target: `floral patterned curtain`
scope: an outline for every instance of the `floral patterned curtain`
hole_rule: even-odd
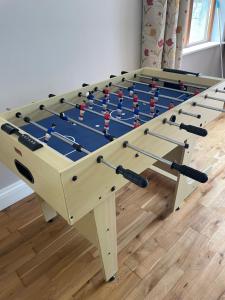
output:
[[[142,66],[145,66],[159,68],[174,68],[178,69],[180,68],[186,23],[188,4],[188,0],[143,0],[143,15],[142,38]]]

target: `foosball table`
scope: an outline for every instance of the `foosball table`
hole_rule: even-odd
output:
[[[61,215],[68,223],[72,225],[98,248],[106,281],[113,279],[117,271],[117,241],[115,199],[115,192],[129,181],[142,188],[152,184],[141,173],[148,168],[174,180],[176,184],[175,194],[167,212],[172,212],[180,207],[184,199],[201,183],[205,183],[208,179],[207,174],[190,166],[190,162],[197,136],[205,137],[207,133],[205,126],[222,112],[225,100],[225,84],[222,79],[205,77],[200,74],[168,69],[163,70],[143,68],[132,72],[121,72],[120,76],[111,75],[109,79],[94,85],[84,83],[81,89],[59,96],[50,93],[48,98],[19,108],[0,113],[0,160],[11,170],[26,182],[38,194],[46,222],[52,220],[57,214]]]

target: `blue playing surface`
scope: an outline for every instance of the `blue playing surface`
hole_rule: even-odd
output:
[[[105,137],[97,133],[91,131],[78,125],[73,125],[69,122],[64,121],[57,116],[53,115],[49,117],[41,120],[37,123],[49,129],[52,123],[56,124],[55,132],[59,133],[64,136],[81,145],[86,149],[92,152],[110,142]],[[124,109],[127,108],[132,110],[133,106],[133,101],[124,97],[122,115],[121,121],[127,123],[128,125],[117,122],[111,118],[109,132],[113,137],[119,137],[133,129],[129,124],[133,126],[134,118],[134,113]],[[162,87],[159,89],[159,98],[156,104],[161,114],[167,111],[167,107],[172,101],[175,106],[186,100],[192,96],[179,90],[168,90]],[[66,112],[66,115],[93,128],[102,132],[104,128],[104,118],[91,112],[85,111],[83,122],[79,120],[79,109],[73,108]],[[73,149],[72,146],[64,142],[53,136],[49,140],[48,145],[72,160],[75,161],[86,155]],[[144,103],[139,101],[140,113],[148,114],[149,116],[144,116],[140,114],[140,119],[142,124],[147,121],[151,120],[149,103],[150,95],[142,92],[137,92],[139,99],[144,101]],[[45,135],[44,131],[31,124],[29,124],[22,127],[23,130],[35,137],[43,141]],[[110,104],[108,104],[108,108],[110,111],[112,117],[117,118],[117,107],[118,100],[117,96],[110,94]],[[94,102],[93,111],[102,112],[102,106],[101,99]],[[135,88],[144,91],[151,91],[148,86],[140,84],[136,84]],[[129,90],[123,89],[124,95],[129,96]],[[175,98],[172,100],[167,98],[169,97],[167,96]]]

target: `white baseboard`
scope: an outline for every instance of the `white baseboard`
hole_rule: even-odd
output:
[[[21,180],[18,181],[2,189],[0,189],[0,210],[2,210],[11,205],[28,196],[33,193],[33,190],[26,184]]]

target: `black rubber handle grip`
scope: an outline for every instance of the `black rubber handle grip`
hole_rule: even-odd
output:
[[[180,129],[182,129],[186,130],[186,131],[194,134],[200,136],[204,137],[207,136],[208,133],[206,129],[199,127],[191,125],[187,125],[183,123],[180,124]]]
[[[83,83],[82,86],[83,87],[89,86],[89,84],[85,83]]]
[[[112,78],[114,78],[118,76],[111,74],[110,76],[110,80]]]
[[[121,71],[121,75],[127,74],[129,72],[125,71]]]
[[[163,68],[163,71],[168,72],[180,74],[186,75],[188,74],[193,75],[197,77],[198,77],[200,73],[193,72],[182,70],[167,68]]]
[[[3,124],[1,126],[1,130],[2,130],[8,134],[9,135],[15,134],[19,135],[19,129],[8,123]]]
[[[116,169],[116,173],[119,174],[120,174],[126,179],[140,187],[144,188],[148,186],[148,181],[143,177],[136,173],[131,170],[127,169],[124,169],[120,164]]]
[[[48,98],[55,97],[57,95],[53,94],[50,93],[48,96]]]
[[[174,162],[173,162],[171,166],[171,169],[175,169],[176,170],[182,174],[199,182],[204,183],[208,181],[208,177],[207,174],[204,173],[192,168],[185,165],[180,165]]]

